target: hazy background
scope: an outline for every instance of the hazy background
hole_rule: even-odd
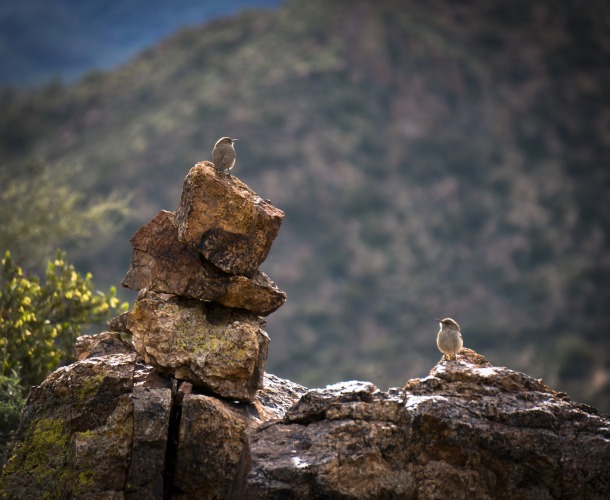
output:
[[[129,201],[134,217],[112,236],[91,234],[78,245],[64,244],[81,271],[92,271],[99,287],[119,283],[129,266],[131,235],[161,209],[175,210],[185,174],[198,161],[208,159],[215,140],[224,134],[240,138],[235,175],[287,213],[264,269],[290,299],[267,320],[271,344],[267,370],[312,387],[350,378],[370,379],[382,388],[402,385],[408,377],[425,376],[440,356],[435,345],[436,317],[451,316],[461,324],[466,344],[497,364],[521,370],[580,400],[610,411],[609,253],[610,205],[610,4],[602,0],[480,1],[317,0],[280,2],[202,2],[124,1],[115,3],[30,0],[18,3],[0,2],[0,162],[5,180],[54,171],[87,200],[110,195]]]

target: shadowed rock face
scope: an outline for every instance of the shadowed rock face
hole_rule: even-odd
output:
[[[185,180],[180,202],[175,215],[175,221],[180,241],[193,251],[198,252],[217,267],[228,273],[248,276],[252,276],[265,259],[278,232],[284,216],[283,212],[261,198],[237,178],[217,173],[212,163],[203,162],[193,166]]]
[[[105,333],[86,339],[87,350],[106,353],[88,357],[84,350],[79,351],[80,361],[55,371],[39,386],[32,389],[24,410],[19,430],[8,461],[3,467],[0,488],[1,498],[140,498],[159,499],[181,495],[185,498],[225,498],[234,486],[242,456],[247,452],[248,432],[270,418],[281,418],[287,408],[307,390],[300,385],[272,376],[266,376],[264,386],[253,403],[245,404],[227,401],[199,393],[186,382],[180,386],[137,360],[135,350],[125,353],[123,343],[110,341],[116,334]],[[117,348],[117,353],[108,352],[111,344]]]
[[[266,316],[279,308],[286,301],[286,294],[278,289],[272,281],[263,273],[257,270],[250,277],[229,274],[216,267],[197,253],[190,250],[178,240],[178,232],[174,224],[174,213],[162,210],[152,220],[137,231],[131,240],[133,251],[129,269],[122,283],[126,287],[138,291],[145,288],[158,292],[171,294],[208,301],[214,301],[229,307],[246,309],[256,314]]]

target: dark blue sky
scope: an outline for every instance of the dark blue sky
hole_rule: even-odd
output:
[[[0,0],[0,85],[27,86],[41,85],[52,79],[68,82],[93,69],[108,69],[128,60],[144,48],[171,34],[184,26],[200,24],[216,17],[231,15],[244,8],[277,7],[282,0],[117,0]]]

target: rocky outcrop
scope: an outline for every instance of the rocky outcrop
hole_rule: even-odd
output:
[[[237,178],[216,174],[214,165],[210,162],[202,162],[193,167],[185,180],[180,202],[175,215],[175,221],[180,241],[194,251],[198,252],[217,267],[231,274],[252,276],[265,259],[278,232],[284,216],[283,212],[259,197],[247,186]]]
[[[225,400],[199,393],[188,383],[178,384],[159,374],[150,366],[137,361],[135,350],[126,355],[120,343],[114,343],[120,352],[86,357],[71,365],[57,370],[31,392],[24,410],[17,438],[8,461],[3,468],[0,496],[11,499],[32,498],[143,498],[158,499],[176,496],[183,498],[225,498],[233,487],[242,455],[247,455],[249,431],[270,418],[281,418],[287,408],[306,391],[300,386],[273,376],[266,377],[264,386],[253,403],[245,404]],[[107,350],[111,333],[104,333],[86,340],[91,347],[97,341],[104,346],[92,350]]]
[[[251,467],[247,482],[247,498],[600,498],[607,498],[610,491],[610,420],[585,405],[570,402],[565,395],[553,391],[541,381],[505,368],[493,367],[481,356],[465,348],[457,362],[440,362],[426,378],[409,380],[403,390],[381,391],[368,382],[343,383],[309,392],[287,412],[281,422],[262,427],[250,436]]]
[[[481,356],[465,348],[456,361],[444,361],[435,366],[427,378],[409,380],[403,389],[380,390],[368,382],[344,382],[312,391],[268,374],[253,403],[237,403],[202,393],[189,383],[172,382],[136,360],[136,352],[96,355],[56,371],[29,395],[15,447],[3,471],[0,492],[7,498],[36,498],[46,495],[56,498],[227,498],[243,499],[292,498],[573,498],[604,499],[610,491],[610,419],[522,373],[492,366]],[[104,333],[99,340],[108,346],[108,336]]]
[[[269,339],[263,328],[264,320],[242,309],[233,309],[217,304],[174,296],[166,297],[144,289],[139,294],[127,325],[128,330],[133,333],[133,342],[136,350],[146,362],[168,376],[181,380],[186,380],[197,386],[225,398],[249,402],[253,401],[257,390],[262,386],[264,367],[267,356]]]
[[[126,287],[136,290],[147,289],[162,293],[167,293],[207,301],[214,301],[228,307],[245,309],[255,314],[265,316],[277,310],[286,300],[286,294],[278,289],[272,281],[263,273],[256,269],[251,278],[240,275],[229,274],[216,267],[199,254],[190,250],[178,240],[178,232],[174,224],[174,213],[162,210],[152,220],[137,231],[131,241],[133,248],[131,263],[127,274],[122,283]]]

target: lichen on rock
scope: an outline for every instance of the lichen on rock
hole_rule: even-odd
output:
[[[182,380],[188,380],[194,385],[208,390],[225,398],[249,402],[253,401],[257,390],[261,389],[269,339],[263,328],[264,320],[242,309],[227,308],[221,305],[173,296],[165,296],[143,289],[136,300],[128,327],[133,333],[134,346],[147,363],[169,376]]]

